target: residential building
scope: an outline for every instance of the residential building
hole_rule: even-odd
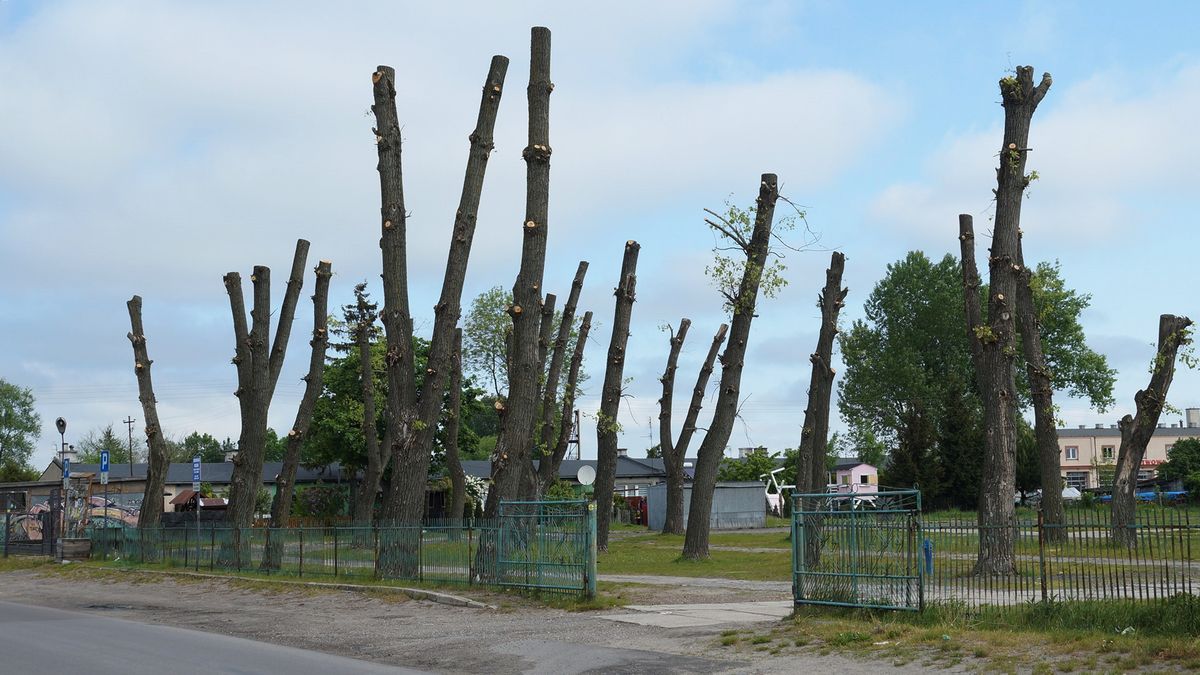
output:
[[[1060,452],[1060,466],[1066,485],[1080,489],[1107,487],[1115,467],[1121,441],[1121,433],[1116,424],[1095,424],[1094,426],[1080,425],[1076,428],[1057,429]],[[1139,469],[1138,480],[1147,480],[1155,477],[1158,466],[1167,461],[1169,450],[1182,438],[1200,438],[1200,408],[1188,408],[1185,413],[1185,419],[1177,422],[1163,421],[1159,423],[1148,445]]]

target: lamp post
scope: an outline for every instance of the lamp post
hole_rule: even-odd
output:
[[[63,486],[60,497],[60,502],[61,516],[58,524],[59,528],[58,547],[58,559],[62,559],[64,533],[66,522],[66,494],[69,477],[65,469],[65,460],[66,444],[65,440],[66,420],[62,417],[58,417],[55,422],[57,430],[60,434],[60,467],[63,471]]]

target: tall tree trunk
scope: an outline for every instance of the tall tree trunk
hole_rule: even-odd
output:
[[[1053,387],[1051,373],[1046,363],[1040,332],[1041,326],[1034,303],[1031,285],[1031,269],[1024,263],[1020,232],[1018,232],[1018,249],[1013,272],[1016,278],[1017,313],[1026,363],[1026,372],[1035,414],[1035,435],[1040,473],[1042,496],[1040,502],[1044,538],[1052,543],[1066,541],[1065,513],[1062,495],[1063,488],[1061,462],[1053,397]]]
[[[424,515],[429,462],[438,418],[442,412],[455,331],[461,312],[461,296],[473,240],[487,163],[494,145],[493,133],[508,63],[504,56],[493,56],[484,86],[475,130],[470,136],[470,150],[450,245],[440,298],[436,307],[424,380],[419,395],[415,388],[412,348],[412,320],[408,305],[405,260],[403,197],[400,166],[400,135],[395,104],[394,70],[381,65],[374,75],[374,110],[379,126],[379,170],[381,178],[385,307],[383,315],[388,345],[387,365],[389,388],[387,424],[393,470],[381,518],[393,522],[418,523]]]
[[[539,372],[538,387],[536,399],[540,401],[548,384],[549,383],[541,378],[546,374],[547,360],[550,354],[554,325],[554,318],[557,296],[551,293],[547,293],[542,304],[538,335],[538,350]]]
[[[293,426],[287,437],[287,444],[280,473],[276,478],[276,491],[272,501],[270,528],[284,527],[291,512],[294,493],[295,477],[299,463],[300,451],[309,429],[316,402],[322,391],[325,360],[328,343],[328,292],[331,275],[331,262],[322,260],[314,270],[316,278],[313,300],[314,318],[309,369],[307,375],[303,379],[306,383]],[[275,539],[270,547],[265,548],[262,567],[269,569],[278,568],[281,562],[282,540]]]
[[[143,500],[138,519],[138,529],[155,528],[160,524],[164,506],[162,496],[169,464],[166,439],[159,422],[150,369],[153,362],[148,355],[141,313],[142,301],[140,296],[134,295],[127,304],[132,330],[127,336],[131,343],[134,355],[135,373],[138,382],[139,398],[143,410],[148,447],[148,466]]]
[[[698,417],[710,377],[721,346],[725,340],[728,329],[728,324],[721,324],[713,339],[707,355],[699,372],[682,429],[677,440],[673,440],[672,427],[672,404],[676,363],[690,325],[690,319],[681,319],[679,332],[672,337],[667,366],[663,378],[663,396],[660,402],[660,444],[666,476],[666,507],[663,534],[684,534],[683,503],[685,477],[684,460],[695,430]]]
[[[566,454],[571,434],[573,430],[574,406],[577,393],[578,378],[592,319],[592,312],[588,311],[584,315],[579,330],[574,351],[569,367],[567,380],[564,390],[561,412],[562,421],[558,429],[557,439],[550,454],[538,464],[538,478],[543,494],[557,481],[559,469]]]
[[[238,395],[241,408],[241,430],[230,485],[229,523],[235,527],[249,527],[253,522],[258,493],[263,485],[262,475],[268,412],[285,354],[300,290],[309,247],[309,241],[299,239],[297,243],[284,299],[280,310],[274,346],[270,337],[270,269],[264,266],[255,266],[252,274],[253,300],[250,329],[247,333],[240,277],[237,273],[227,273],[224,280],[230,299],[236,343],[234,360],[238,376]]]
[[[835,374],[831,364],[833,344],[838,331],[838,318],[848,289],[841,286],[845,258],[842,252],[833,252],[826,274],[826,283],[818,298],[822,319],[816,350],[810,356],[812,368],[808,398],[798,455],[797,490],[809,493],[824,492],[827,479],[826,459],[828,438],[830,401]],[[806,555],[808,568],[816,568],[821,554],[821,537],[815,533],[806,538]],[[810,516],[807,525],[819,532],[823,524],[821,515]]]
[[[578,300],[588,266],[587,261],[580,261],[567,300],[564,306],[545,382],[542,399],[539,448],[542,462],[546,461],[554,452],[554,441],[556,437],[554,421],[556,410],[558,387],[572,329]],[[570,420],[564,416],[560,423],[560,427],[570,425]],[[545,481],[539,478],[538,482],[543,492],[546,488]]]
[[[550,77],[551,33],[546,27],[534,27],[531,32],[531,54],[528,90],[528,144],[522,153],[527,167],[527,188],[521,263],[513,288],[513,303],[508,312],[513,322],[508,400],[503,404],[501,430],[492,457],[492,487],[489,491],[486,512],[489,518],[498,514],[499,501],[533,497],[534,490],[531,461],[538,402],[538,384],[543,371],[539,358],[540,310],[545,261],[548,224],[548,200],[551,150],[549,140],[549,100],[553,86]]]
[[[1034,86],[1032,67],[1017,67],[1015,76],[1002,78],[1000,87],[1005,114],[1005,129],[997,174],[996,205],[991,253],[989,257],[989,297],[987,323],[983,323],[977,299],[973,300],[979,321],[973,321],[968,313],[969,339],[976,343],[972,348],[976,358],[976,377],[984,407],[986,431],[978,518],[980,534],[975,573],[979,575],[1009,575],[1015,573],[1013,532],[1016,453],[1015,319],[1018,285],[1013,271],[1018,262],[1020,213],[1024,191],[1030,179],[1024,174],[1028,153],[1028,139],[1032,115],[1051,85],[1050,75],[1044,74],[1041,83]],[[974,266],[973,231],[963,232],[963,221],[960,215],[960,231],[964,260],[964,278],[968,249]]]
[[[1113,484],[1111,520],[1114,540],[1128,547],[1135,547],[1137,542],[1135,509],[1138,472],[1148,443],[1153,434],[1166,401],[1175,370],[1176,359],[1180,347],[1191,341],[1190,328],[1193,322],[1188,318],[1164,314],[1160,316],[1158,346],[1148,387],[1135,393],[1136,414],[1123,416],[1119,422],[1121,437]]]
[[[597,416],[597,473],[594,491],[597,507],[597,545],[599,550],[606,551],[611,518],[614,493],[619,425],[617,421],[623,386],[624,365],[633,305],[635,301],[636,287],[636,267],[640,246],[636,241],[628,240],[625,246],[620,278],[615,293],[616,300],[613,326],[608,353],[600,406]]]
[[[449,407],[446,423],[446,454],[447,468],[451,482],[451,500],[449,510],[449,516],[452,523],[456,524],[461,522],[465,505],[466,495],[465,473],[460,460],[458,442],[460,424],[462,377],[462,360],[461,356],[462,332],[461,328],[455,331],[454,349],[452,353],[449,390]]]
[[[736,418],[745,355],[763,269],[767,267],[771,231],[776,202],[778,198],[777,178],[776,174],[762,174],[756,206],[755,222],[751,238],[742,248],[746,258],[744,272],[734,302],[728,345],[721,357],[722,373],[713,419],[699,449],[693,484],[683,552],[685,559],[707,558],[711,514],[717,471]]]

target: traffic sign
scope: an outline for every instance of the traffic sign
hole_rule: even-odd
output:
[[[200,491],[201,475],[201,457],[197,456],[193,458],[192,469],[192,481],[193,485],[192,489],[195,491]]]
[[[108,450],[102,450],[100,454],[100,482],[103,486],[108,484],[108,477],[109,471],[110,455]]]
[[[70,478],[70,458],[64,458],[63,463],[63,478]]]

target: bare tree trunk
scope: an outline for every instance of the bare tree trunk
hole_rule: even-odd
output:
[[[711,514],[717,471],[737,415],[741,379],[751,324],[753,320],[762,271],[766,269],[775,205],[778,198],[777,178],[776,174],[762,174],[756,206],[755,223],[750,240],[741,246],[746,258],[744,273],[732,305],[733,311],[728,344],[721,358],[722,374],[712,422],[699,450],[693,482],[683,553],[684,558],[698,559],[707,557]]]
[[[553,322],[557,298],[555,294],[547,293],[542,304],[538,335],[538,346],[539,376],[536,400],[541,400],[545,389],[549,383],[541,379],[546,372],[547,360],[549,356],[554,326]]]
[[[241,408],[241,431],[230,484],[229,523],[235,527],[250,527],[253,521],[258,493],[263,485],[262,475],[268,411],[285,355],[300,290],[309,247],[309,241],[301,239],[297,241],[292,267],[279,316],[274,346],[270,339],[270,268],[256,265],[252,274],[253,292],[250,331],[246,334],[246,321],[239,274],[231,272],[225,276],[225,284],[230,297],[236,343],[234,360],[238,376],[238,395]]]
[[[1040,502],[1043,526],[1043,537],[1050,542],[1066,541],[1065,513],[1062,495],[1061,453],[1058,440],[1051,374],[1046,363],[1040,333],[1041,327],[1034,304],[1031,283],[1031,270],[1025,265],[1018,231],[1018,249],[1013,273],[1016,277],[1017,317],[1020,325],[1027,377],[1035,413],[1035,439],[1038,453],[1042,496]]]
[[[501,500],[532,497],[534,490],[531,461],[538,401],[538,383],[543,373],[538,344],[540,325],[539,314],[544,273],[548,224],[548,199],[551,149],[549,142],[549,100],[553,86],[550,77],[551,33],[546,27],[534,27],[531,32],[531,54],[528,90],[528,144],[523,153],[527,168],[527,189],[521,264],[513,289],[513,305],[509,309],[513,327],[508,399],[502,412],[502,427],[492,458],[492,487],[489,491],[486,513],[491,518],[497,514]]]
[[[1121,442],[1116,465],[1113,486],[1111,520],[1114,540],[1128,547],[1135,547],[1137,542],[1135,509],[1138,472],[1148,443],[1153,434],[1166,401],[1175,370],[1176,359],[1180,347],[1191,341],[1189,329],[1193,322],[1188,318],[1165,314],[1160,316],[1158,345],[1149,386],[1135,394],[1136,415],[1126,415],[1120,419]]]
[[[395,106],[394,71],[381,65],[375,74],[374,109],[378,122],[383,228],[384,281],[385,291],[384,325],[388,343],[388,433],[393,470],[381,518],[393,522],[418,523],[424,515],[430,454],[449,376],[455,330],[461,313],[461,296],[473,240],[487,162],[493,147],[493,132],[508,62],[504,56],[493,56],[484,86],[475,130],[470,136],[471,144],[440,297],[437,305],[424,380],[419,396],[415,388],[412,351],[412,320],[408,305],[404,248],[403,197],[400,172],[400,137]],[[411,556],[401,556],[412,563]]]
[[[613,328],[608,353],[600,406],[597,416],[597,473],[594,491],[597,508],[597,548],[602,551],[606,551],[611,518],[614,494],[619,424],[617,420],[623,387],[623,371],[632,312],[636,291],[636,267],[640,246],[636,241],[628,240],[625,246],[621,273],[615,293],[616,298]]]
[[[134,295],[127,304],[132,330],[127,336],[131,343],[134,355],[135,373],[138,383],[139,397],[143,410],[148,447],[148,465],[144,497],[138,519],[138,529],[147,529],[156,527],[160,524],[164,506],[162,496],[169,464],[166,440],[160,425],[150,370],[153,362],[148,355],[141,313],[142,301],[140,296]]]
[[[544,494],[557,481],[559,469],[567,451],[573,424],[575,399],[577,394],[577,383],[592,319],[592,312],[588,311],[584,315],[578,334],[575,347],[568,371],[568,376],[564,391],[561,411],[562,421],[559,426],[557,439],[551,453],[538,464],[538,479]]]
[[[838,318],[848,289],[841,286],[845,257],[842,252],[833,252],[826,274],[826,283],[819,296],[817,306],[821,309],[822,320],[815,352],[810,355],[812,366],[808,400],[798,454],[797,489],[809,493],[824,492],[827,478],[826,458],[828,438],[830,402],[835,373],[831,365],[833,344],[838,331]],[[807,536],[805,554],[809,568],[817,566],[821,553],[821,536]],[[823,524],[821,516],[809,516],[811,522],[807,524],[819,531]]]
[[[728,328],[728,324],[721,324],[713,339],[708,353],[699,372],[682,429],[677,440],[673,440],[671,411],[677,359],[690,325],[690,319],[681,319],[679,332],[673,336],[666,370],[663,377],[663,396],[660,402],[660,443],[666,476],[666,507],[663,534],[684,534],[683,503],[683,491],[685,480],[684,459],[694,433],[705,393],[720,347],[724,343]]]
[[[556,437],[554,419],[556,408],[558,386],[566,356],[570,336],[573,326],[576,308],[588,265],[587,261],[580,261],[562,315],[543,389],[540,428],[540,456],[543,462],[554,453],[554,441]],[[548,487],[539,476],[539,484],[543,492]],[[570,425],[570,421],[565,417],[560,421],[560,426]]]
[[[976,361],[976,376],[985,412],[985,442],[979,510],[979,549],[975,572],[979,575],[1009,575],[1015,572],[1013,531],[1016,452],[1015,323],[1017,284],[1013,269],[1018,264],[1020,212],[1025,188],[1030,180],[1024,173],[1028,152],[1028,139],[1032,115],[1051,85],[1051,77],[1045,73],[1040,84],[1034,85],[1032,67],[1017,67],[1015,76],[1002,78],[1000,86],[1005,113],[1005,126],[1000,165],[997,171],[996,207],[989,270],[989,295],[987,323],[983,323],[977,300],[967,297],[967,303],[974,302],[978,321],[972,320],[968,309],[968,331]],[[963,251],[964,279],[968,253],[974,266],[973,229],[969,217],[965,223],[960,215],[960,239]],[[971,288],[964,287],[965,294],[971,295]]]
[[[465,505],[466,494],[465,475],[459,456],[458,439],[460,424],[462,377],[462,360],[461,355],[462,333],[461,327],[455,331],[454,349],[452,353],[449,389],[449,407],[446,423],[446,457],[448,473],[451,480],[451,500],[449,510],[449,515],[452,523],[456,524],[461,522]]]
[[[301,448],[308,432],[316,402],[322,391],[325,360],[328,343],[328,292],[331,275],[331,262],[322,260],[315,269],[316,280],[313,297],[314,323],[310,342],[311,350],[309,370],[303,379],[306,383],[293,426],[287,437],[287,445],[280,473],[276,478],[276,491],[272,501],[270,528],[282,528],[291,512],[294,493],[294,486]],[[270,547],[265,547],[262,568],[277,569],[281,563],[282,541],[276,538]]]

